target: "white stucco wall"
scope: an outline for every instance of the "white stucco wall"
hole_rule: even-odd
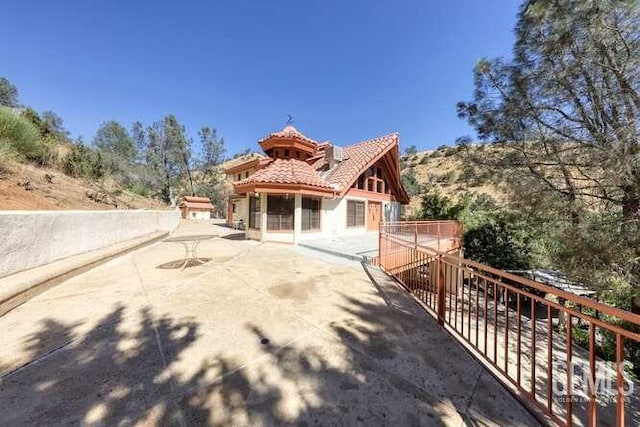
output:
[[[233,221],[238,221],[242,220],[247,226],[248,222],[248,199],[237,199],[233,201],[235,207],[235,211],[233,214]]]
[[[47,264],[54,261],[74,255],[98,249],[158,231],[173,231],[180,223],[180,211],[120,210],[111,211],[0,211],[0,277],[31,268]]]
[[[258,230],[247,229],[246,238],[257,240],[290,243],[317,239],[330,238],[338,236],[353,236],[367,233],[366,221],[368,220],[368,202],[366,198],[352,196],[333,199],[323,197],[321,205],[321,230],[312,232],[306,231],[301,231],[300,217],[301,201],[301,196],[296,194],[296,214],[294,218],[294,222],[297,233],[273,232],[266,231],[267,208],[266,195],[261,195],[261,220],[262,228],[265,232]],[[359,227],[346,227],[347,205],[348,200],[365,201],[365,226]],[[396,202],[383,202],[382,207],[383,219],[387,221],[396,221],[400,219],[400,204]],[[243,206],[245,215],[248,219],[248,203],[246,200]]]
[[[195,210],[193,211],[189,211],[189,215],[187,219],[194,220],[207,220],[211,218],[211,212],[209,211],[200,210],[196,211]]]

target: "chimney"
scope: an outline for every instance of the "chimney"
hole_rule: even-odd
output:
[[[325,161],[328,165],[330,170],[332,168],[343,160],[343,148],[338,146],[333,145],[329,145],[325,150]]]

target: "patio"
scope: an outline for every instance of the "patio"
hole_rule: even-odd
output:
[[[445,425],[538,425],[537,421],[407,294],[377,269],[364,269],[361,264],[282,245],[238,240],[231,230],[207,222],[184,223],[176,234],[215,234],[221,237],[203,241],[198,250],[199,257],[211,258],[207,263],[179,270],[183,249],[177,244],[160,242],[115,259],[71,279],[33,299],[0,318],[0,415],[8,425],[76,424],[277,425],[286,424]]]

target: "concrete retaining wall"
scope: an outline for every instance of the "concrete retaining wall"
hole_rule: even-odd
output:
[[[111,211],[0,211],[0,277],[43,265],[71,256],[102,248],[159,231],[173,231],[180,223],[180,211],[120,210]]]

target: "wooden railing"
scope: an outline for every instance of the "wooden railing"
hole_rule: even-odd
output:
[[[636,380],[640,370],[640,316],[617,308],[478,263],[459,257],[462,227],[448,222],[405,222],[381,224],[378,264],[419,300],[438,322],[467,347],[484,365],[510,388],[516,396],[551,424],[568,425],[640,425],[640,383]]]

